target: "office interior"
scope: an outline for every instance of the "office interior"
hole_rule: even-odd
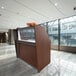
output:
[[[76,0],[0,0],[0,76],[76,76]],[[42,70],[38,72],[37,68],[36,68],[32,66],[26,62],[19,58],[17,58],[16,47],[15,45],[14,30],[18,28],[23,28],[28,27],[27,24],[29,22],[34,22],[38,25],[36,26],[40,26],[44,28],[47,34],[50,41],[50,60],[49,64],[46,65]],[[42,48],[44,48],[43,46]],[[46,58],[46,55],[45,56]]]

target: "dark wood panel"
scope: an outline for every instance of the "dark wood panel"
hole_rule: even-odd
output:
[[[36,56],[37,58],[36,53],[36,47],[30,45],[24,44],[20,44],[20,58],[27,62],[28,63],[36,67],[37,61],[37,59]]]
[[[48,63],[49,65],[50,59],[50,48],[51,44],[50,46],[50,40],[48,39],[48,35],[46,33],[45,29],[43,27],[39,26],[35,27],[36,40],[36,44],[37,54],[37,58],[38,64],[37,62],[38,68],[39,70],[43,69]]]

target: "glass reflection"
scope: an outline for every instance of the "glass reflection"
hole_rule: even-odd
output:
[[[60,20],[61,32],[61,36],[60,34],[61,38],[60,36],[61,39],[60,44],[64,46],[76,46],[76,16],[68,18],[64,19],[62,19]]]
[[[51,44],[54,45],[58,45],[58,20],[54,20],[56,21],[48,22],[48,34],[51,41]]]

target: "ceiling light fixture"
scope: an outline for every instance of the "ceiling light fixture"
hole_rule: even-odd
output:
[[[76,11],[76,7],[74,7],[73,10]]]
[[[58,3],[54,3],[50,0],[48,0],[50,4],[52,4],[64,17],[65,15],[66,14],[57,7],[58,5]]]
[[[58,6],[58,3],[53,4],[56,6]]]
[[[2,9],[4,9],[3,5],[1,8]]]

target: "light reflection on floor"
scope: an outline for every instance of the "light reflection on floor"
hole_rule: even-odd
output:
[[[15,46],[13,45],[6,45],[8,44],[2,45],[1,43],[0,48],[0,76],[76,76],[76,54],[69,53],[65,52],[52,50],[51,53],[51,63],[44,68],[39,74],[37,71],[37,70],[21,60],[16,58],[15,50]]]

